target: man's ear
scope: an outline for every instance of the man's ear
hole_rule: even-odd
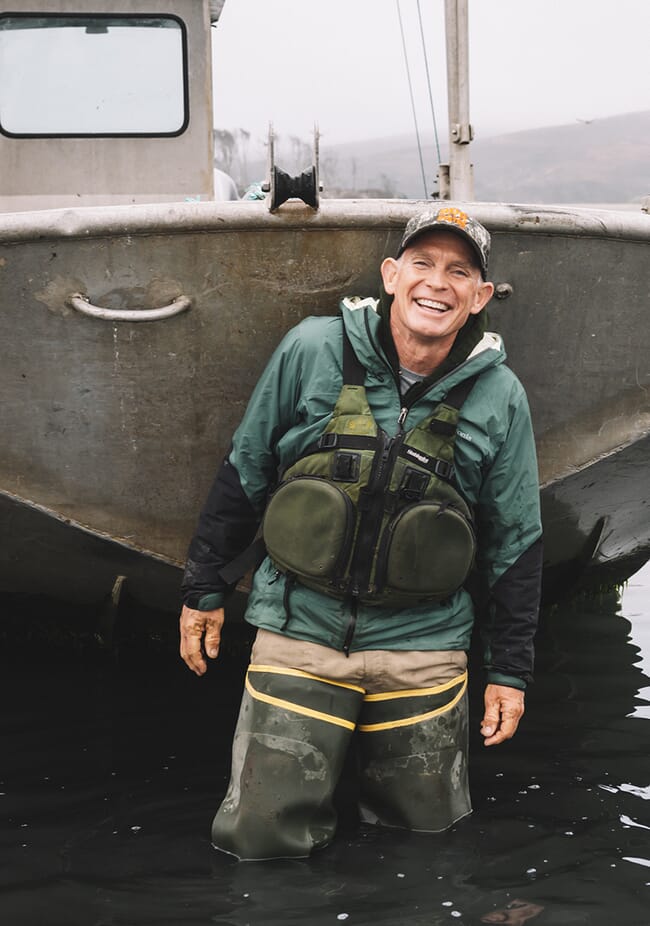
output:
[[[384,288],[389,295],[394,295],[394,283],[398,270],[398,264],[396,260],[389,257],[383,261],[380,267]]]
[[[479,314],[491,299],[494,292],[494,287],[493,283],[484,281],[479,285],[477,293],[477,298],[474,307],[471,311],[471,314]]]

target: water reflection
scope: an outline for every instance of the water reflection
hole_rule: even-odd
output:
[[[650,561],[640,572],[629,581],[622,596],[621,609],[622,615],[630,621],[630,635],[632,643],[639,648],[639,657],[636,663],[646,677],[646,682],[650,677]],[[645,685],[639,692],[642,701],[635,706],[633,712],[635,716],[650,718],[650,686]]]
[[[139,673],[136,659],[113,664],[75,658],[51,650],[45,655],[20,647],[5,664],[0,682],[3,706],[0,802],[4,822],[0,836],[0,921],[15,926],[114,924],[220,924],[224,926],[273,926],[298,922],[358,926],[504,923],[555,926],[566,924],[648,926],[650,893],[650,732],[642,647],[650,622],[650,582],[643,576],[639,595],[634,579],[621,601],[612,593],[545,612],[539,637],[537,681],[529,693],[527,717],[515,740],[497,749],[483,749],[478,734],[480,687],[473,687],[472,789],[475,813],[444,836],[426,836],[361,827],[355,816],[353,775],[345,778],[340,793],[341,827],[335,844],[310,861],[239,864],[209,848],[209,822],[227,783],[230,744],[245,662],[245,650],[233,633],[232,649],[240,654],[204,680],[192,677],[171,657],[147,657]]]
[[[485,923],[504,924],[507,926],[520,926],[529,920],[536,917],[543,912],[544,908],[537,904],[515,899],[509,903],[503,908],[496,910],[481,917],[481,922]]]

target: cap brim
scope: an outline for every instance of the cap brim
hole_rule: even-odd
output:
[[[487,267],[484,266],[483,256],[480,250],[470,235],[462,229],[455,225],[445,222],[438,222],[421,229],[417,229],[411,236],[401,242],[400,247],[397,253],[398,259],[404,251],[413,244],[415,240],[425,234],[438,231],[449,231],[454,233],[465,241],[470,246],[477,261],[477,265],[483,280],[487,279]]]

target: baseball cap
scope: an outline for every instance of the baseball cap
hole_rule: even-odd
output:
[[[433,210],[429,210],[412,217],[408,222],[397,254],[398,258],[417,236],[429,231],[437,229],[445,229],[456,232],[465,238],[472,248],[477,257],[483,279],[486,279],[490,247],[490,234],[482,224],[458,208],[444,207]]]

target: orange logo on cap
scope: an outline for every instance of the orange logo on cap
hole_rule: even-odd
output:
[[[436,217],[437,221],[440,221],[455,225],[464,230],[469,220],[469,215],[458,209],[449,207],[440,209]]]

